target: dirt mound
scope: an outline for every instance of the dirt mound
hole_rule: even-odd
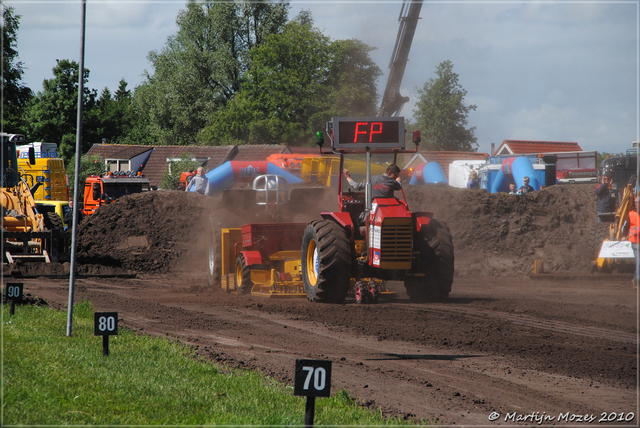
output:
[[[88,264],[97,264],[122,268],[138,272],[166,272],[179,269],[181,264],[189,265],[189,258],[199,253],[190,250],[202,250],[201,236],[208,214],[216,202],[215,198],[206,198],[198,194],[174,191],[152,191],[119,198],[114,203],[101,207],[95,214],[85,218],[78,226],[78,236],[77,259],[79,265]]]
[[[506,273],[525,274],[532,270],[534,260],[543,260],[545,272],[588,272],[590,255],[587,248],[587,239],[592,228],[596,223],[596,202],[592,185],[551,186],[527,195],[491,194],[484,190],[462,189],[439,185],[418,186],[412,186],[405,191],[409,205],[415,211],[422,210],[434,212],[435,217],[447,223],[454,238],[457,275],[502,275]]]
[[[456,259],[456,276],[526,274],[532,269],[534,260],[544,260],[545,272],[587,272],[589,263],[586,241],[590,230],[596,222],[593,185],[554,186],[526,195],[491,194],[482,190],[459,189],[441,185],[407,186],[404,191],[412,211],[432,211],[436,218],[447,223],[453,235]],[[208,197],[192,193],[172,191],[155,191],[124,197],[102,208],[94,215],[83,220],[78,231],[78,263],[118,267],[141,273],[179,271],[195,269],[205,271],[209,228],[236,226],[255,220],[258,209],[250,204],[239,213],[236,206],[226,206],[223,196]],[[309,209],[307,200],[292,205],[279,220],[302,222],[310,220],[311,212],[321,212]],[[329,201],[323,200],[321,210],[335,210],[334,195]]]

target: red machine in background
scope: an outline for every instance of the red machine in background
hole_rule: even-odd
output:
[[[87,178],[84,185],[84,189],[82,215],[92,215],[100,206],[105,205],[122,196],[130,194],[138,193],[150,190],[150,180],[140,175],[131,176],[124,173],[120,174],[109,172],[106,176],[100,175],[92,175]]]

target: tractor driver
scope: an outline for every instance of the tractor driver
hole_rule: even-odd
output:
[[[386,173],[379,175],[371,176],[370,180],[372,185],[372,198],[394,198],[394,190],[401,190],[402,186],[400,176],[399,178],[400,168],[395,164],[391,164],[387,166]],[[357,191],[365,189],[366,181],[357,183],[351,178],[348,169],[343,170],[345,177],[352,188]]]

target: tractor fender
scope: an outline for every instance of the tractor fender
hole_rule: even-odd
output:
[[[413,214],[415,214],[416,222],[416,232],[420,233],[424,227],[428,226],[432,217],[433,217],[433,213],[431,212],[417,212]]]
[[[353,240],[354,226],[349,213],[345,212],[326,212],[321,213],[322,219],[332,220],[334,221],[344,229]]]
[[[261,255],[259,251],[241,251],[238,255],[243,255],[245,260],[246,266],[249,266],[257,264],[262,264],[262,259]]]

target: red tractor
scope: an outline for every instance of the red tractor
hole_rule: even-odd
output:
[[[358,302],[378,300],[378,292],[375,279],[404,281],[407,294],[412,301],[445,300],[450,292],[454,273],[454,254],[452,238],[448,226],[434,219],[432,212],[411,212],[402,191],[403,201],[396,198],[372,199],[371,185],[367,184],[364,192],[346,192],[341,174],[338,188],[339,212],[321,212],[322,219],[310,222],[304,231],[301,255],[301,273],[307,298],[312,301],[340,303],[347,296],[352,278],[356,280],[355,295]],[[373,155],[392,156],[395,164],[398,153],[416,152],[420,137],[419,132],[414,132],[413,140],[417,148],[412,151],[405,150],[405,138],[404,119],[400,117],[377,117],[373,118],[334,118],[327,125],[327,133],[331,141],[331,153],[340,154],[340,171],[346,154],[366,154],[367,168],[366,183],[370,183],[370,166]],[[318,132],[318,143],[323,154],[324,133]]]

